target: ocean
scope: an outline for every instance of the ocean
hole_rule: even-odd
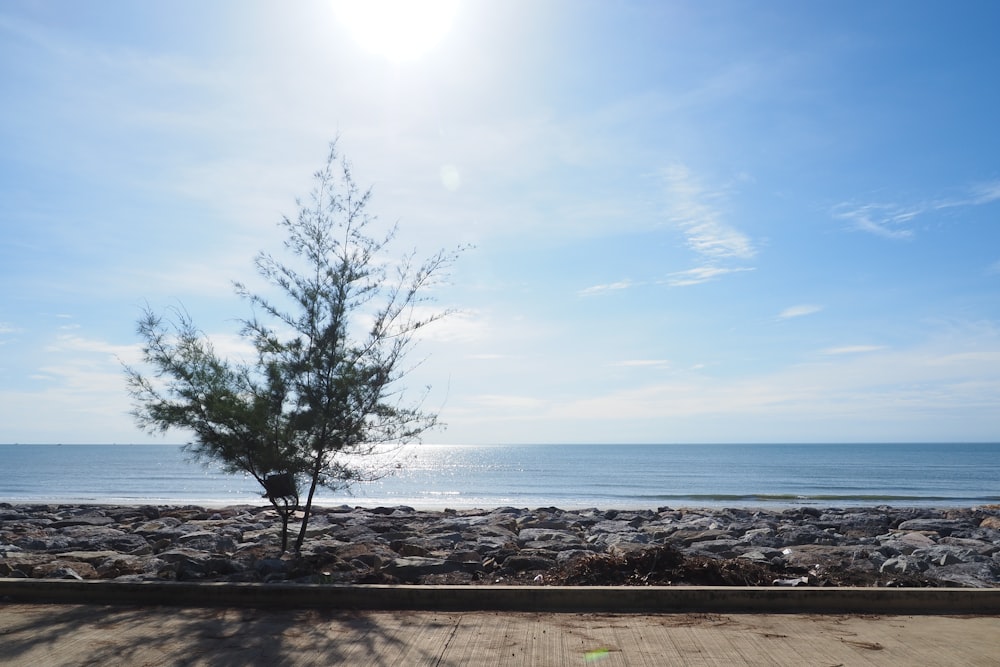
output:
[[[321,505],[408,506],[420,509],[518,507],[602,508],[830,506],[969,506],[1000,503],[1000,443],[944,443],[936,444],[861,444],[593,445],[530,445],[502,446],[417,445],[375,459],[378,468],[389,476],[340,492],[321,491],[315,501]],[[212,507],[266,503],[255,480],[195,462],[178,445],[0,445],[0,503],[194,504]]]

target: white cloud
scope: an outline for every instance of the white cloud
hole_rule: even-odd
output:
[[[778,316],[779,318],[784,319],[800,317],[820,312],[823,308],[821,306],[810,304],[800,304],[784,309]]]
[[[970,189],[972,197],[968,202],[971,205],[985,204],[1000,200],[1000,180],[983,183],[975,185]]]
[[[989,337],[982,339],[943,339],[906,350],[894,351],[875,346],[855,346],[833,349],[832,354],[840,356],[827,362],[793,366],[770,373],[734,379],[716,377],[707,373],[691,373],[679,378],[555,405],[549,418],[568,420],[664,420],[664,424],[700,416],[746,417],[755,415],[779,421],[791,418],[820,421],[849,417],[880,422],[920,421],[957,410],[992,410],[1000,396],[1000,341]],[[954,345],[967,348],[953,353]],[[734,432],[728,439],[739,439]]]
[[[593,296],[610,292],[624,290],[634,287],[639,283],[633,283],[630,279],[617,282],[592,286],[584,289],[578,292],[578,296]]]
[[[683,165],[673,165],[664,170],[667,189],[668,219],[685,235],[689,247],[702,256],[714,260],[722,260],[734,258],[745,259],[753,257],[756,252],[749,238],[737,229],[722,221],[722,214],[713,203],[721,194],[706,191]]]
[[[56,353],[94,353],[106,355],[109,359],[129,355],[135,348],[135,346],[114,345],[105,341],[90,339],[75,335],[61,334],[51,343],[45,347],[45,352]],[[68,327],[74,329],[79,327]]]
[[[467,402],[478,407],[485,408],[492,410],[506,411],[515,410],[513,411],[535,410],[546,405],[547,401],[533,396],[515,395],[485,394],[470,397]]]
[[[663,367],[671,365],[668,360],[660,359],[637,359],[635,360],[625,360],[612,364],[613,366],[626,367]]]
[[[725,268],[713,266],[705,266],[679,272],[675,272],[668,275],[666,282],[669,286],[676,287],[696,285],[712,280],[725,275],[738,272],[752,271],[755,269],[748,267]]]
[[[966,188],[966,193],[962,195],[904,204],[890,203],[867,203],[863,204],[843,203],[835,206],[832,212],[833,217],[848,221],[854,228],[885,238],[896,240],[905,240],[913,237],[915,233],[913,226],[917,219],[932,211],[984,205],[1000,200],[1000,181],[994,181],[977,184]]]
[[[847,345],[849,346],[844,346],[829,348],[822,350],[822,353],[826,355],[837,355],[860,354],[873,352],[885,349],[885,346],[875,345]]]
[[[488,316],[484,312],[473,310],[463,310],[451,314],[418,331],[421,340],[448,343],[467,343],[480,341],[488,338],[490,325]],[[419,308],[414,314],[418,317],[426,317],[442,311],[432,308]]]
[[[912,230],[902,226],[922,212],[922,210],[902,209],[894,205],[872,204],[857,206],[846,204],[836,206],[833,212],[834,217],[849,221],[856,229],[874,234],[885,238],[899,240],[911,238],[913,234]]]

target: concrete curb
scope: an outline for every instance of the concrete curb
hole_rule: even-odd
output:
[[[1000,589],[928,588],[690,587],[587,587],[491,586],[415,586],[160,582],[131,582],[0,579],[0,602],[220,607],[313,608],[356,610],[490,611],[645,613],[711,612],[740,613],[797,613],[970,614],[987,615],[1000,614]]]

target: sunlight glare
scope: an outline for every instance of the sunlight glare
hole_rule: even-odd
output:
[[[451,27],[458,7],[458,0],[338,0],[333,4],[338,17],[346,26],[356,41],[366,50],[395,62],[414,59],[429,51],[438,44]]]

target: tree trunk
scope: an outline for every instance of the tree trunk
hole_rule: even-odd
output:
[[[283,554],[287,551],[288,533],[288,524],[294,508],[290,508],[287,500],[283,500],[284,504],[284,508],[280,507],[276,498],[269,497],[269,500],[281,518],[282,522],[281,539],[281,553]]]
[[[318,480],[322,469],[323,455],[317,452],[315,464],[311,473],[310,485],[306,503],[303,509],[303,516],[299,532],[295,546],[295,552],[299,553],[303,544],[311,511],[311,507],[315,491],[318,484]]]
[[[278,510],[282,520],[281,545],[281,553],[283,554],[287,551],[288,533],[288,525],[291,513],[286,502],[285,511]]]

